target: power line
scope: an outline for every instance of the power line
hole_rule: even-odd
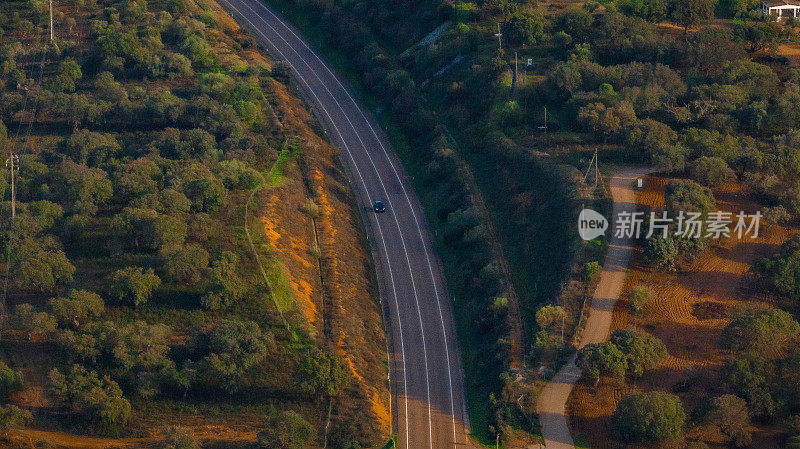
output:
[[[14,238],[16,211],[16,192],[15,173],[19,171],[19,156],[14,151],[13,143],[9,145],[9,156],[6,160],[6,167],[10,168],[12,205],[12,213],[9,230],[9,238],[7,244],[6,271],[5,275],[2,301],[0,304],[0,313],[6,314],[8,310],[7,300],[8,294],[8,286],[10,278],[11,254],[11,250]],[[44,44],[42,51],[42,57],[39,63],[39,76],[34,85],[37,90],[41,87],[43,76],[45,60],[49,51],[49,46],[52,42],[54,38],[52,4],[52,0],[50,0],[50,41]],[[23,152],[27,147],[29,142],[34,119],[37,113],[41,95],[37,95],[31,114],[28,125],[20,152]],[[18,142],[28,104],[28,98],[32,89],[26,85],[26,91],[23,102],[22,115],[16,131],[14,140]]]

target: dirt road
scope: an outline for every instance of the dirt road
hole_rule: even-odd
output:
[[[588,344],[603,342],[607,339],[614,305],[622,291],[632,250],[632,239],[626,237],[616,238],[614,229],[610,229],[606,235],[612,236],[599,282],[593,295],[584,329],[580,336],[578,349]],[[574,442],[570,433],[565,409],[568,398],[575,384],[581,376],[581,371],[575,364],[575,354],[569,361],[553,378],[541,393],[537,408],[540,418],[544,443],[548,449],[574,449]],[[637,177],[647,174],[650,170],[643,168],[630,168],[622,171],[610,179],[611,194],[613,199],[613,218],[621,212],[636,212],[636,195],[634,184]]]

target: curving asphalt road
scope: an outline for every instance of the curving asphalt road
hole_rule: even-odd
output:
[[[618,238],[614,236],[614,229],[610,229],[611,239],[602,270],[600,280],[593,295],[588,317],[578,345],[578,349],[589,344],[602,342],[607,339],[611,323],[614,304],[622,292],[634,243],[631,238]],[[576,365],[576,354],[550,381],[541,392],[537,406],[544,442],[547,449],[574,449],[574,442],[570,433],[565,409],[568,398],[575,384],[581,377],[581,371]],[[611,194],[614,202],[612,212],[614,218],[621,212],[636,212],[636,193],[633,187],[635,179],[648,173],[652,170],[641,168],[631,168],[623,171],[610,179]]]
[[[389,142],[372,117],[354,98],[347,86],[329,67],[297,31],[269,7],[256,0],[217,0],[221,5],[275,57],[288,63],[292,70],[295,83],[314,109],[332,143],[339,146],[358,202],[366,215],[368,234],[377,270],[381,300],[390,333],[390,371],[392,398],[393,433],[397,435],[397,447],[407,449],[443,449],[469,446],[469,424],[464,395],[464,384],[451,304],[439,260],[432,248],[432,238],[421,206]],[[376,199],[387,203],[387,212],[379,215],[371,212],[371,206]]]

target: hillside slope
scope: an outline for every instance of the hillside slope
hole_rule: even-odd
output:
[[[358,214],[334,148],[324,141],[312,117],[289,83],[286,69],[260,54],[252,39],[212,0],[67,1],[55,10],[55,41],[50,44],[46,1],[4,1],[0,7],[0,118],[3,155],[16,154],[14,220],[9,170],[0,177],[2,236],[5,311],[0,356],[3,374],[21,380],[3,391],[2,411],[11,417],[8,442],[48,441],[52,447],[136,447],[185,438],[200,440],[204,447],[246,447],[260,439],[269,447],[289,437],[307,447],[369,447],[383,443],[390,426],[385,336]]]

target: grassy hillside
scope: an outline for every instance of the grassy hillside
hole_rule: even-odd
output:
[[[54,42],[49,42],[47,2],[32,0],[0,3],[0,146],[5,157],[15,154],[15,200],[13,208],[10,171],[0,177],[4,317],[0,359],[5,439],[13,442],[45,440],[58,447],[108,447],[173,444],[181,440],[199,440],[207,447],[282,447],[287,439],[312,447],[368,447],[381,444],[389,425],[384,336],[358,217],[334,150],[316,132],[317,126],[288,83],[288,70],[260,55],[253,42],[214,1],[166,0],[73,1],[56,3]]]

